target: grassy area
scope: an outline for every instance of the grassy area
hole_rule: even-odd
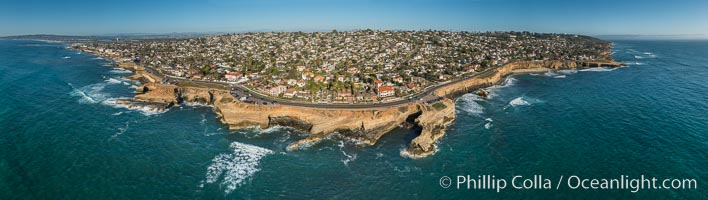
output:
[[[444,104],[440,102],[434,104],[431,106],[437,110],[441,110],[446,108],[448,107]]]
[[[408,108],[404,106],[400,107],[398,109],[399,112],[404,113],[408,111]]]
[[[222,98],[220,101],[220,103],[229,103],[234,101],[234,99],[229,97],[224,97],[226,98]]]
[[[230,87],[221,84],[213,83],[200,83],[189,81],[180,81],[176,83],[177,86],[184,87],[192,87],[211,88],[227,90],[230,90]]]

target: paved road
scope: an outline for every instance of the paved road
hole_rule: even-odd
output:
[[[493,72],[496,68],[491,68],[471,76],[437,85],[427,88],[425,92],[419,93],[409,98],[387,102],[361,104],[363,103],[346,104],[336,103],[338,104],[314,103],[308,102],[277,99],[252,91],[245,87],[239,84],[234,84],[219,82],[192,80],[180,77],[167,76],[154,69],[149,67],[145,67],[146,71],[154,75],[161,77],[165,80],[172,80],[176,79],[185,81],[189,81],[197,83],[214,84],[220,84],[232,88],[231,94],[236,98],[247,97],[246,102],[261,104],[278,104],[294,106],[320,108],[374,108],[398,106],[414,102],[422,102],[423,98],[428,101],[422,103],[431,103],[440,100],[441,98],[433,94],[434,91],[442,87],[462,81],[488,74]],[[433,99],[433,101],[427,100],[428,99]]]

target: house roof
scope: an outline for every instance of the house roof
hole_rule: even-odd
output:
[[[380,92],[390,91],[394,91],[394,88],[391,86],[381,86],[383,87],[379,87],[378,90]]]

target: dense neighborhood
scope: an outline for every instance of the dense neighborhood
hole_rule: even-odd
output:
[[[439,31],[386,31],[366,30],[339,32],[335,30],[330,32],[266,32],[218,35],[184,39],[161,39],[82,43],[74,44],[74,48],[88,49],[135,63],[158,71],[169,76],[194,80],[239,84],[253,91],[276,98],[321,103],[370,103],[404,98],[423,91],[430,86],[462,78],[489,68],[516,61],[539,60],[566,60],[589,61],[607,58],[609,43],[587,36],[564,34],[549,34],[525,32],[461,32]]]

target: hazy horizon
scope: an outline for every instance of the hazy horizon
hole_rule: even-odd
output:
[[[98,2],[74,0],[60,2],[36,0],[1,2],[0,15],[0,36],[42,34],[91,36],[98,35],[196,33],[223,33],[289,31],[316,31],[373,29],[378,30],[410,30],[489,31],[521,31],[577,34],[595,36],[637,36],[655,38],[674,37],[708,39],[708,13],[702,11],[708,9],[708,1],[688,1],[676,2],[652,0],[644,1],[633,0],[618,2],[604,0],[596,1],[571,2],[552,0],[530,2],[514,0],[433,1],[427,0],[399,1],[331,1],[315,0],[293,1],[270,0],[250,2],[214,0],[194,2],[188,1],[173,2],[161,1],[142,2],[133,0],[118,2]]]

